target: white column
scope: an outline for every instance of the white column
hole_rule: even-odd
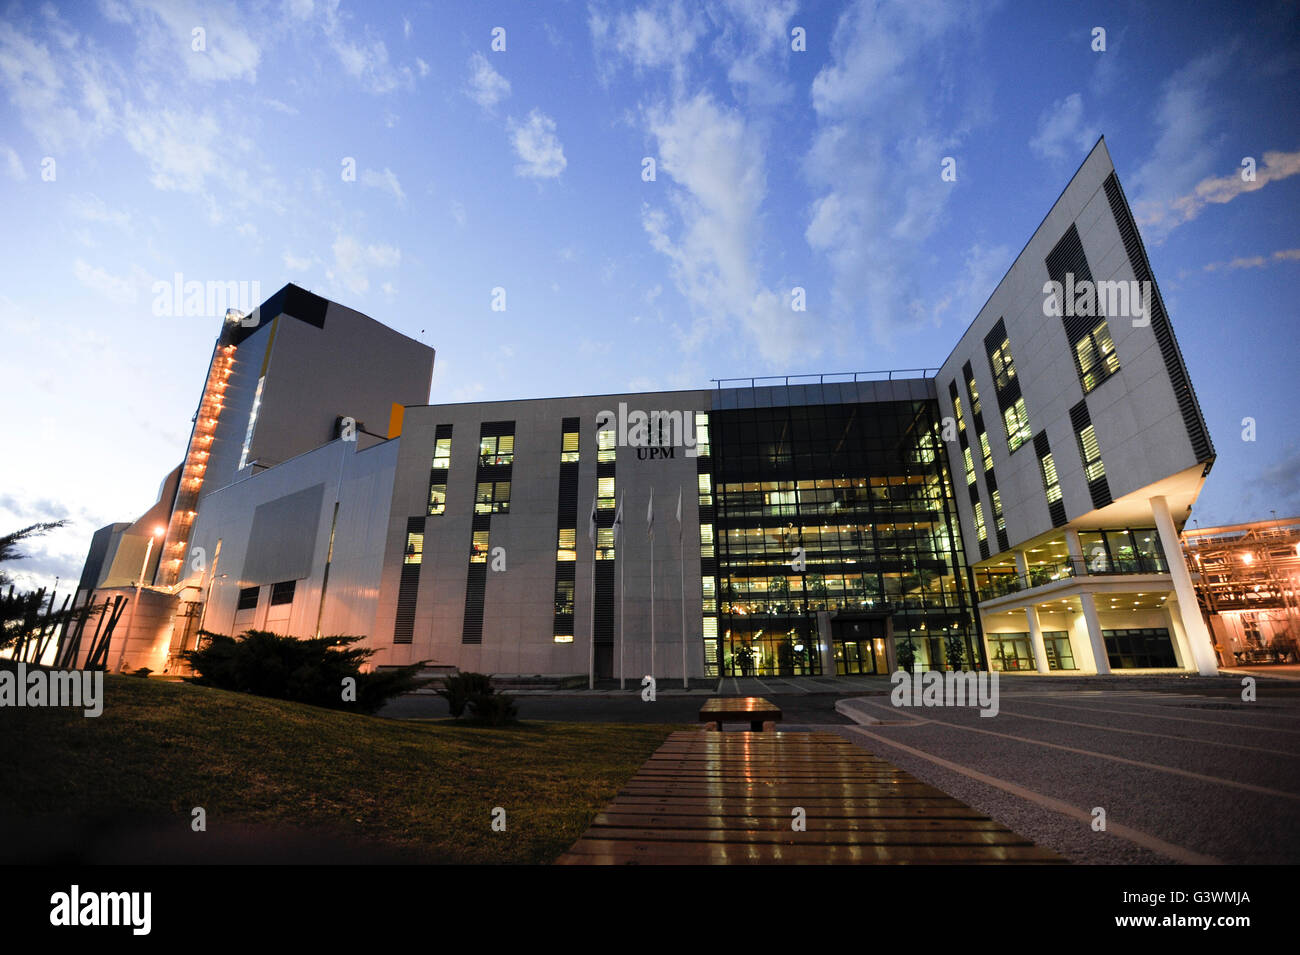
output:
[[[1085,624],[1097,674],[1107,674],[1111,672],[1108,661],[1108,657],[1096,608],[1093,593],[1081,593],[1080,598]]]
[[[1042,673],[1049,673],[1044,641],[1036,609],[1033,605],[1025,608],[1025,612],[1031,639],[1031,645],[1037,672]],[[1013,551],[1018,574],[1028,583],[1028,564],[1023,550],[1017,549]]]
[[[1039,618],[1036,606],[1025,607],[1025,612],[1028,623],[1037,672],[1041,674],[1049,673],[1049,666]]]
[[[1150,504],[1164,554],[1177,596],[1180,617],[1192,657],[1190,665],[1195,666],[1201,675],[1216,675],[1218,670],[1212,643],[1199,608],[1193,585],[1182,553],[1180,541],[1165,497],[1161,495],[1150,498]]]

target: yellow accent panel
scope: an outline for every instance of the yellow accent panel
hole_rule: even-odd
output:
[[[404,418],[404,406],[400,404],[394,403],[391,405],[390,418],[387,435],[389,439],[395,438],[401,435]]]

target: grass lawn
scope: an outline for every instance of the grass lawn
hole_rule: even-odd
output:
[[[178,683],[108,676],[103,715],[85,719],[80,710],[0,708],[0,817],[39,824],[50,819],[148,819],[188,835],[193,807],[205,808],[208,834],[220,833],[223,823],[242,823],[367,842],[418,861],[468,863],[547,863],[562,854],[675,726],[529,722],[507,729],[480,728],[447,721],[399,722]],[[491,830],[493,807],[506,809],[506,832]]]

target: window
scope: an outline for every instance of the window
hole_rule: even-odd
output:
[[[596,559],[601,560],[607,560],[614,559],[616,555],[615,551],[614,528],[597,528],[596,551]]]
[[[983,467],[985,471],[992,470],[993,466],[991,451],[986,431],[979,431],[979,439],[981,448]]]
[[[1049,452],[1040,459],[1040,463],[1046,496],[1049,503],[1061,500],[1062,494],[1053,455]]]
[[[1163,628],[1134,628],[1130,629],[1103,629],[1102,633],[1107,652],[1108,660],[1112,669],[1152,668],[1171,668],[1177,666],[1176,658],[1168,630]]]
[[[579,433],[576,431],[564,431],[562,437],[562,442],[561,463],[569,463],[579,461]]]
[[[248,458],[259,412],[261,399],[265,380],[264,375],[259,378],[255,391],[252,407],[250,411],[245,437],[242,448],[239,466],[241,470],[248,464]]]
[[[407,541],[404,553],[404,563],[409,564],[422,564],[423,538],[423,532],[409,531],[407,534]]]
[[[474,531],[472,535],[472,546],[470,560],[471,563],[486,563],[487,556],[489,548],[489,531],[484,530],[480,531]]]
[[[987,533],[982,503],[977,500],[974,504],[974,516],[978,539],[982,542],[987,540]]]
[[[1006,525],[1000,495],[1000,489],[991,489],[990,494],[996,529],[1005,533]]]
[[[969,446],[963,448],[963,456],[966,479],[968,485],[972,485],[976,482],[976,477],[971,449]]]
[[[971,414],[979,414],[981,411],[980,397],[973,373],[967,376],[967,384],[971,405]]]
[[[574,580],[557,580],[556,585],[554,603],[554,613],[558,615],[574,615],[575,585]]]
[[[1093,426],[1090,424],[1077,433],[1082,460],[1084,461],[1086,479],[1091,482],[1105,476],[1105,471],[1100,452],[1099,446]]]
[[[243,588],[239,591],[237,606],[237,611],[247,610],[257,608],[260,590],[258,586]]]
[[[1004,410],[1004,420],[1009,450],[1012,454],[1031,437],[1031,431],[1023,398],[1018,398],[1012,405]]]
[[[1082,385],[1085,393],[1090,392],[1119,369],[1118,357],[1106,321],[1102,320],[1086,335],[1075,344],[1075,356]]]
[[[694,412],[694,419],[697,456],[710,456],[711,452],[708,416],[705,412]]]
[[[512,464],[513,460],[514,435],[504,435],[500,436],[489,436],[480,438],[480,466]]]
[[[440,515],[445,512],[446,492],[446,483],[442,484],[431,484],[430,489],[430,495],[428,513],[430,515]]]
[[[450,467],[451,438],[438,438],[435,442],[435,449],[432,464],[432,469],[446,469]]]
[[[511,481],[500,481],[498,482],[482,482],[477,485],[475,509],[476,514],[508,513],[511,493]]]
[[[953,394],[952,399],[954,409],[955,419],[959,434],[965,432],[965,425],[960,396]]]
[[[557,561],[566,562],[576,561],[576,529],[559,529],[557,537]]]
[[[988,354],[995,382],[995,388],[1000,391],[1008,386],[1015,377],[1016,373],[1010,347],[1009,340],[1004,338],[1000,344]]]
[[[296,580],[290,580],[273,584],[270,599],[270,605],[274,606],[279,605],[290,604],[293,602],[296,586]]]
[[[615,477],[598,477],[597,482],[597,505],[599,509],[611,509],[615,507]]]
[[[597,459],[598,463],[607,462],[614,462],[616,458],[616,430],[610,429],[598,432]]]

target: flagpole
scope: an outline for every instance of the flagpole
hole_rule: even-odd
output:
[[[620,579],[619,614],[620,689],[625,689],[625,642],[624,619],[626,555],[624,549],[622,519],[622,504],[625,499],[625,490],[622,490],[618,509],[619,517],[616,522],[619,528],[616,543],[616,558],[618,562]]]
[[[679,487],[679,506],[678,510],[679,524],[679,563],[681,578],[681,632],[682,646],[683,688],[689,689],[687,662],[687,647],[686,614],[684,580],[684,540],[683,525],[681,519],[681,492]]]
[[[654,551],[653,504],[653,487],[651,493],[648,515],[648,522],[650,541],[650,611],[651,633],[651,647],[650,674],[653,678],[655,671],[655,641],[656,637],[655,628]]]
[[[589,689],[594,690],[594,642],[595,638],[594,617],[595,573],[598,542],[597,515],[597,499],[593,497],[592,509],[589,521],[589,535],[593,548],[591,560],[590,618],[589,645]]]

